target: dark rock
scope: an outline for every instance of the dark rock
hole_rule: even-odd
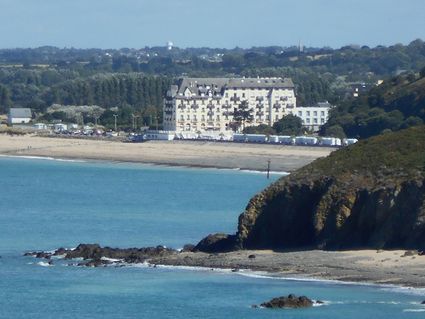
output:
[[[424,304],[425,306],[425,300],[420,303],[423,304]]]
[[[251,304],[251,308],[259,308],[258,305],[254,305],[256,304],[252,305]]]
[[[406,257],[418,255],[418,251],[416,250],[408,250],[400,257]]]
[[[54,256],[63,255],[65,254],[69,251],[62,247],[58,249],[54,252],[53,256],[54,254]]]
[[[252,254],[247,257],[250,259],[254,259],[257,257],[253,254]]]
[[[206,237],[199,242],[196,246],[194,250],[199,251],[211,253],[220,252],[232,251],[235,247],[235,236],[221,233],[211,234]]]
[[[424,256],[425,255],[425,251],[418,251],[418,255],[420,256]]]
[[[94,259],[85,263],[81,263],[78,265],[89,267],[99,267],[106,266],[112,264],[112,262],[108,260],[98,259]]]
[[[276,298],[274,298],[267,302],[262,303],[261,305],[262,307],[271,308],[301,308],[312,307],[313,305],[313,301],[308,298],[304,296],[302,296],[298,297],[292,294],[291,294],[286,297],[284,296]]]
[[[50,259],[52,254],[51,253],[43,252],[38,252],[35,256],[35,258],[39,258]]]
[[[89,259],[99,259],[102,257],[101,254],[101,250],[100,245],[96,244],[81,244],[77,246],[77,248],[71,251],[67,251],[66,254],[65,258],[68,259],[78,258]]]
[[[313,303],[318,304],[324,304],[324,302],[320,300],[317,300]]]
[[[188,244],[184,245],[184,246],[182,250],[182,252],[193,252],[195,248],[195,245],[191,244]]]

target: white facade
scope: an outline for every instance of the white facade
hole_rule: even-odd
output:
[[[304,127],[308,128],[310,130],[315,132],[319,131],[320,127],[326,123],[329,117],[329,112],[332,107],[327,101],[323,103],[317,103],[317,105],[309,107],[297,107],[296,109],[290,110],[292,114],[301,118]]]
[[[252,111],[253,121],[244,125],[249,126],[264,124],[271,125],[296,108],[296,99],[292,79],[272,78],[184,78],[178,86],[172,86],[167,95],[164,106],[164,130],[180,132],[198,132],[213,131],[224,132],[232,130],[230,123],[234,122],[233,113],[244,100]]]
[[[28,124],[31,120],[32,118],[31,109],[27,108],[11,108],[8,115],[8,123],[9,125],[18,124]]]

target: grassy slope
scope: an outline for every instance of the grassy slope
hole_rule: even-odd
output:
[[[301,176],[308,174],[340,177],[346,174],[362,174],[375,175],[387,172],[396,171],[400,171],[410,176],[419,174],[417,172],[425,173],[425,124],[396,132],[389,133],[361,141],[356,144],[332,153],[328,157],[317,160],[296,172],[292,175]]]

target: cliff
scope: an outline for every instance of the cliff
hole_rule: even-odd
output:
[[[425,249],[425,126],[419,126],[393,133],[389,133],[368,139],[346,148],[337,151],[325,158],[319,159],[288,176],[282,178],[251,199],[246,209],[239,217],[239,223],[236,235],[221,239],[221,247],[231,247],[235,249],[282,249],[305,248],[339,249],[360,248],[398,248]],[[209,247],[200,245],[197,249],[208,251]]]

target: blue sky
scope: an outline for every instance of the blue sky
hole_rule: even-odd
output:
[[[374,46],[401,43],[406,44],[417,38],[425,39],[425,0],[227,0],[211,0],[207,1],[195,0],[0,0],[0,48],[31,47],[50,45],[61,47],[94,48],[119,48],[123,47],[140,48],[146,46],[164,45],[170,40],[180,47],[220,47],[225,48],[276,45],[286,46],[295,45],[300,41],[305,45],[318,47],[329,46],[336,48],[349,44],[356,44]]]

